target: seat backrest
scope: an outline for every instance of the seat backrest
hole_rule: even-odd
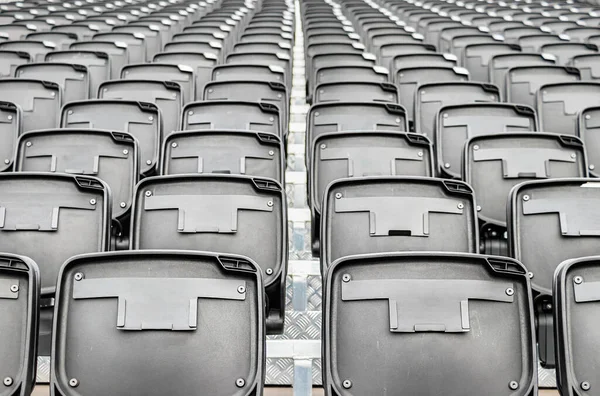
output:
[[[88,70],[90,85],[89,91],[90,93],[89,97],[96,97],[99,87],[101,83],[110,79],[111,62],[108,54],[103,52],[85,51],[70,50],[68,51],[57,51],[48,53],[45,58],[46,62],[67,63],[85,66]]]
[[[87,99],[91,96],[89,91],[90,84],[88,71],[86,66],[67,63],[33,63],[31,64],[25,64],[18,67],[15,72],[15,77],[19,78],[45,80],[53,82],[59,85],[62,90],[62,97],[63,103],[68,103],[74,101]]]
[[[60,109],[62,103],[60,86],[53,82],[40,80],[26,79],[4,79],[0,81],[0,101],[6,101],[13,102],[21,108],[22,112],[22,131],[25,132],[30,130],[54,128],[58,126],[58,120]]]
[[[508,70],[506,77],[506,99],[508,103],[522,104],[534,107],[536,106],[536,95],[541,85],[552,83],[571,82],[580,80],[580,73],[578,69],[572,67],[568,67],[551,65],[538,65],[534,66],[514,67]]]

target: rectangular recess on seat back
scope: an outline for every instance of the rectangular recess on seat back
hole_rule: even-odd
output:
[[[532,108],[525,106],[501,103],[472,103],[468,104],[446,106],[440,109],[437,116],[435,129],[438,170],[442,175],[458,179],[462,177],[462,151],[465,141],[476,136],[508,132],[529,132],[538,130],[536,113]]]
[[[507,198],[512,188],[523,181],[538,179],[584,177],[588,176],[584,144],[578,138],[568,135],[549,134],[537,133],[507,133],[476,137],[465,143],[464,158],[465,182],[472,186],[477,196],[477,204],[482,209],[478,211],[479,220],[487,224],[492,224],[506,228]]]
[[[540,128],[546,132],[551,132],[576,135],[576,121],[579,112],[589,107],[600,106],[600,83],[579,81],[581,82],[546,84],[541,86],[538,91],[536,98],[537,107],[540,121]]]
[[[38,329],[39,290],[39,270],[35,262],[29,258],[0,252],[0,310],[3,319],[0,323],[0,331],[3,335],[0,345],[0,353],[2,357],[0,361],[0,368],[3,378],[10,378],[10,384],[5,380],[3,385],[10,395],[23,396],[31,394],[34,385],[35,371],[37,361],[36,350],[36,341]]]
[[[537,361],[535,349],[533,303],[525,268],[514,259],[478,255],[453,253],[396,253],[351,256],[340,259],[330,268],[324,288],[324,330],[323,335],[324,367],[324,387],[330,392],[345,396],[382,394],[392,388],[400,390],[398,395],[430,394],[479,395],[483,386],[496,394],[532,395],[537,389]],[[359,362],[351,357],[362,356]],[[448,374],[455,380],[448,383]]]
[[[120,69],[128,63],[128,53],[126,43],[107,41],[78,41],[70,44],[70,49],[78,51],[81,50],[86,50],[98,52],[103,52],[109,55],[110,59],[110,74],[111,78],[117,78],[120,74]]]
[[[508,70],[505,81],[506,87],[506,100],[510,103],[522,104],[534,107],[536,106],[536,96],[537,92],[542,85],[553,83],[571,82],[580,80],[580,72],[577,68],[552,65],[537,65],[535,66],[514,67]]]
[[[189,103],[183,110],[182,130],[209,129],[229,129],[246,130],[268,132],[275,134],[281,138],[283,135],[282,123],[279,116],[280,112],[279,108],[274,104],[266,102],[249,102],[230,100],[223,101],[212,101]]]
[[[529,53],[515,53],[513,54],[503,54],[492,57],[488,65],[488,70],[490,82],[496,85],[500,88],[500,92],[503,98],[506,97],[506,75],[509,70],[514,67],[545,65],[555,65],[555,57],[549,54]]]
[[[307,165],[311,163],[312,145],[315,139],[322,133],[342,131],[378,130],[397,131],[403,132],[408,130],[408,119],[405,108],[397,104],[368,102],[352,102],[340,103],[332,102],[315,104],[311,107],[307,116],[307,122],[305,156]]]
[[[101,52],[73,50],[67,51],[56,51],[48,53],[44,59],[48,62],[53,62],[79,64],[87,67],[90,79],[90,97],[95,98],[97,94],[98,88],[102,82],[110,79],[110,60],[108,54]]]
[[[417,87],[415,98],[415,132],[428,136],[432,141],[436,141],[435,130],[436,119],[439,109],[445,106],[471,102],[499,102],[501,96],[498,88],[496,85],[477,82],[435,82],[431,83],[421,84]]]
[[[534,276],[531,281],[533,290],[551,296],[553,277],[556,269],[560,263],[573,257],[596,255],[600,234],[600,216],[596,207],[600,201],[600,184],[595,179],[575,178],[523,182],[512,190],[509,200],[509,251],[511,255],[525,263]]]
[[[22,111],[22,132],[32,130],[54,128],[58,125],[58,119],[60,111],[61,101],[61,90],[59,85],[53,82],[30,79],[4,79],[0,81],[0,101],[6,101],[14,103],[20,107]]]
[[[183,105],[183,92],[181,87],[178,83],[169,81],[137,80],[134,79],[130,80],[118,80],[105,82],[100,85],[98,95],[99,99],[121,99],[137,101],[145,101],[153,103],[157,105],[162,113],[163,125],[163,134],[166,135],[179,129],[180,121],[180,117]]]
[[[15,71],[16,78],[36,79],[54,82],[61,86],[63,103],[67,103],[78,100],[87,100],[90,94],[89,89],[90,84],[88,71],[86,66],[67,63],[37,63],[33,64],[27,64],[19,66]]]
[[[72,102],[63,106],[60,125],[61,128],[86,128],[128,132],[137,139],[139,147],[140,169],[141,175],[149,175],[155,172],[159,159],[159,149],[161,138],[161,114],[157,106],[153,103],[119,100],[90,100],[78,102]],[[110,117],[105,116],[110,113]]]
[[[11,102],[0,102],[0,172],[6,171],[12,168],[15,154],[16,142],[21,131],[21,121],[22,115],[20,107]]]
[[[560,265],[556,275],[554,302],[556,319],[557,370],[558,383],[562,394],[566,396],[577,396],[575,389],[580,389],[582,383],[595,384],[592,368],[596,357],[596,351],[598,343],[597,336],[589,331],[590,327],[597,325],[600,287],[598,273],[599,256],[593,256],[584,258],[572,259],[566,261]]]
[[[97,178],[82,176],[72,176],[61,174],[20,172],[0,174],[0,250],[7,252],[19,252],[32,258],[40,265],[42,292],[45,296],[54,292],[56,276],[61,265],[67,258],[77,254],[108,250],[109,244],[110,211],[108,193],[108,187]]]
[[[24,64],[29,63],[31,59],[30,55],[27,53],[22,51],[18,51],[0,50],[0,77],[7,78],[13,77],[17,66]]]
[[[139,175],[138,166],[139,161],[138,152],[138,147],[133,136],[125,132],[115,132],[102,130],[80,129],[56,129],[52,130],[31,131],[22,134],[17,144],[17,153],[15,163],[15,170],[21,172],[41,172],[64,173],[75,175],[84,175],[97,177],[106,182],[111,191],[112,205],[112,217],[121,220],[128,216],[132,201],[133,191]]]
[[[411,177],[382,176],[339,179],[331,183],[325,192],[322,207],[321,260],[323,272],[338,258],[359,254],[398,251],[431,251],[478,252],[476,211],[473,190],[465,183],[425,177]]]
[[[177,132],[168,136],[165,141],[163,148],[161,167],[161,174],[212,173],[237,174],[271,178],[283,183],[285,151],[281,139],[276,135],[265,132],[237,131],[233,130],[194,130],[192,131]]]
[[[465,47],[463,51],[464,65],[469,71],[472,81],[490,82],[488,68],[491,58],[497,55],[511,53],[520,53],[521,49],[518,45],[499,42],[495,43],[471,44]]]
[[[138,389],[145,395],[186,395],[193,389],[203,389],[213,395],[230,396],[240,391],[235,380],[244,379],[244,390],[260,394],[262,389],[264,346],[261,341],[265,335],[262,284],[256,263],[245,257],[235,255],[195,252],[150,250],[81,255],[70,259],[61,271],[57,293],[57,320],[53,344],[57,353],[52,356],[52,386],[58,396],[72,396],[79,394],[122,394],[129,389]],[[150,371],[136,375],[127,372],[127,368],[144,360]],[[165,375],[173,370],[183,376],[176,384],[163,381]],[[77,389],[69,385],[71,378],[78,378]],[[156,348],[166,349],[156,360]],[[108,359],[112,362],[107,369],[104,363]]]
[[[183,102],[186,103],[193,101],[195,97],[195,74],[193,68],[186,65],[154,64],[131,64],[124,66],[121,70],[121,79],[143,79],[167,81],[171,81],[177,83],[181,86],[183,93]]]
[[[345,82],[322,83],[315,86],[315,92],[313,96],[313,103],[332,102],[354,102],[363,101],[367,102],[390,103],[394,104],[398,103],[398,90],[395,85],[387,82],[380,82],[347,81]]]

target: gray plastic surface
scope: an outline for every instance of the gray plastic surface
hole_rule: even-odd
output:
[[[112,216],[117,219],[121,219],[129,213],[134,187],[137,182],[139,173],[138,166],[139,160],[137,143],[132,135],[124,132],[115,132],[93,129],[57,129],[50,130],[27,132],[22,135],[17,144],[17,154],[15,164],[15,171],[64,173],[75,175],[94,176],[104,181],[110,189],[112,201]]]
[[[231,129],[270,132],[282,138],[283,134],[278,107],[270,103],[266,102],[261,103],[255,102],[227,101],[210,101],[206,102],[197,102],[186,105],[183,111],[182,130],[207,129]]]
[[[29,63],[31,59],[30,55],[26,52],[20,51],[16,51],[0,50],[0,78],[9,78],[14,76],[15,71],[18,66],[24,64]]]
[[[423,251],[478,252],[478,230],[474,193],[466,183],[423,177],[389,177],[366,177],[337,180],[330,184],[324,194],[321,221],[321,267],[324,274],[332,263],[340,258],[358,254],[406,251]]]
[[[90,177],[33,173],[0,173],[0,251],[17,252],[27,255],[36,261],[41,271],[42,294],[47,295],[54,292],[58,270],[66,259],[76,254],[108,250],[110,218],[109,197],[108,187],[98,179]]]
[[[11,102],[0,102],[0,173],[11,169],[13,165],[16,143],[18,137],[21,132],[21,123],[22,113],[20,107]]]
[[[478,217],[487,224],[491,224],[506,228],[507,198],[512,188],[516,185],[527,180],[558,178],[588,177],[587,164],[583,142],[573,136],[542,133],[504,133],[502,134],[474,137],[465,144],[464,157],[464,179],[475,191],[479,208]]]
[[[118,80],[103,82],[99,88],[98,95],[99,99],[121,99],[137,101],[145,101],[153,103],[157,105],[161,112],[163,124],[163,134],[165,135],[178,130],[180,123],[180,117],[183,105],[183,96],[181,86],[177,83],[167,81],[145,80],[135,80]]]
[[[496,395],[531,396],[537,394],[537,361],[535,352],[533,303],[525,268],[515,260],[491,256],[439,253],[390,253],[348,257],[338,260],[330,269],[324,289],[324,386],[328,395],[380,395],[393,388],[396,395],[432,395],[471,396],[480,395],[483,388]]]
[[[274,65],[245,65],[229,64],[216,66],[212,69],[212,81],[232,81],[244,79],[263,81],[272,81],[284,83],[286,82],[286,71],[281,67]]]
[[[226,64],[251,65],[273,65],[285,69],[287,79],[285,82],[287,86],[291,86],[291,59],[290,55],[284,52],[280,52],[275,54],[264,52],[254,52],[250,53],[234,53],[227,55],[225,62]],[[245,78],[240,79],[244,80]]]
[[[524,263],[533,275],[531,282],[533,290],[549,296],[552,292],[552,283],[555,270],[562,261],[575,257],[583,257],[596,254],[600,235],[599,221],[597,208],[600,201],[600,183],[595,179],[585,179],[560,179],[525,182],[515,187],[511,192],[509,200],[509,250],[511,255]]]
[[[365,56],[365,53],[337,53],[335,54],[320,54],[313,57],[312,62],[306,63],[306,71],[308,92],[312,92],[314,90],[315,80],[315,71],[316,71],[324,67],[334,67],[340,65],[348,65],[371,66],[375,66],[375,56]]]
[[[395,71],[406,68],[423,67],[423,66],[432,67],[453,67],[457,66],[457,60],[455,56],[451,54],[428,53],[412,53],[395,56],[393,60],[389,66],[392,77],[393,78],[397,77]]]
[[[544,65],[554,65],[555,61],[553,56],[545,56],[544,54],[532,53],[517,53],[515,54],[507,54],[497,55],[493,57],[488,65],[490,82],[498,86],[502,97],[506,97],[506,75],[509,70],[514,67]]]
[[[211,53],[197,53],[175,52],[157,53],[153,58],[153,62],[166,64],[185,65],[193,68],[194,70],[196,80],[195,95],[195,100],[201,100],[205,84],[211,81],[212,69],[217,62],[217,56]]]
[[[42,129],[55,128],[58,124],[58,114],[60,113],[61,99],[61,89],[57,84],[46,81],[26,79],[4,79],[0,81],[0,100],[5,101],[9,101],[19,105],[22,111],[22,132],[38,129]]]
[[[438,168],[439,173],[455,178],[462,178],[462,152],[465,142],[472,137],[507,132],[526,132],[538,130],[536,113],[531,107],[500,103],[471,103],[473,104],[452,105],[441,108],[437,116],[435,133]]]
[[[3,395],[14,396],[29,396],[34,388],[37,358],[36,337],[38,329],[39,315],[38,307],[40,290],[39,275],[39,270],[35,262],[28,257],[14,255],[6,253],[0,253],[0,314],[3,319],[0,323],[0,332],[3,336],[0,345],[0,374],[3,379]]]
[[[159,148],[162,134],[161,127],[161,115],[157,106],[152,103],[117,100],[92,100],[86,101],[69,103],[62,108],[60,128],[83,128],[100,129],[127,132],[136,138],[139,147],[140,171],[141,175],[150,175],[154,173],[157,167],[159,158]],[[110,117],[105,116],[110,113]]]
[[[571,83],[563,83],[542,85],[538,91],[536,98],[538,114],[540,123],[540,129],[547,132],[551,132],[576,135],[578,113],[586,108],[591,107],[600,106],[600,83],[588,82],[573,82]]]
[[[389,73],[387,68],[367,66],[341,66],[320,68],[320,69],[316,71],[315,81],[317,84],[324,83],[329,83],[351,81],[376,82],[380,83],[389,81]]]
[[[77,40],[77,36],[74,34],[64,32],[52,31],[46,31],[42,32],[36,32],[28,34],[26,38],[27,40],[44,41],[48,41],[54,43],[56,50],[68,50],[71,43]]]
[[[200,42],[187,41],[185,42],[169,42],[165,44],[163,48],[164,52],[183,52],[210,53],[220,58],[222,50],[222,45],[217,42],[204,43]]]
[[[532,107],[536,107],[536,95],[541,85],[552,83],[571,82],[580,80],[580,75],[579,70],[571,67],[548,65],[539,65],[535,66],[520,66],[509,69],[506,75],[506,102],[527,105]]]
[[[265,132],[259,132],[228,130],[217,129],[219,130],[196,130],[173,133],[166,138],[163,148],[161,167],[161,174],[166,175],[174,174],[211,173],[236,174],[272,178],[283,184],[285,150],[281,140],[277,135]]]
[[[543,34],[534,34],[523,36],[518,39],[518,43],[521,47],[524,52],[532,52],[541,53],[541,48],[545,45],[549,44],[564,43],[565,39],[560,37],[556,35]]]
[[[183,93],[183,102],[187,103],[194,100],[195,96],[195,76],[192,68],[186,65],[177,65],[153,63],[154,64],[131,64],[124,66],[121,70],[121,79],[143,79],[165,81],[171,81],[177,83],[182,87]]]
[[[570,42],[568,43],[556,43],[543,45],[540,49],[540,51],[551,54],[557,57],[557,63],[564,65],[568,65],[572,58],[579,55],[590,54],[598,54],[598,48],[596,45],[584,43],[574,43]]]
[[[78,64],[86,66],[88,70],[90,83],[90,97],[95,98],[97,93],[98,88],[102,82],[110,79],[110,59],[106,53],[89,51],[59,51],[48,53],[45,58],[45,61],[52,62]]]
[[[36,41],[23,40],[21,41],[12,41],[0,42],[0,50],[16,51],[20,51],[25,52],[29,54],[33,62],[43,62],[45,58],[46,54],[56,49],[54,44],[50,42]]]
[[[62,64],[58,63],[33,63],[19,66],[15,72],[15,77],[19,78],[45,80],[53,82],[61,86],[63,103],[67,103],[75,101],[88,99],[90,94],[89,89],[90,85],[89,76],[86,66],[67,63]]]
[[[470,44],[465,47],[463,51],[463,66],[467,68],[469,71],[471,79],[475,81],[490,82],[488,69],[491,58],[497,55],[511,53],[520,53],[521,49],[518,45],[498,42],[494,43]]]
[[[159,31],[147,26],[139,26],[134,23],[129,25],[119,26],[113,28],[112,32],[117,33],[140,33],[144,35],[144,39],[146,46],[146,61],[151,61],[154,55],[160,52],[162,47],[161,39]]]
[[[440,82],[438,83],[432,83],[420,84],[415,93],[415,132],[423,134],[429,137],[432,141],[436,141],[435,128],[437,113],[442,107],[464,103],[487,102],[500,102],[500,96],[499,90],[495,85],[476,82]]]
[[[129,57],[127,47],[125,43],[121,43],[109,41],[78,41],[70,44],[70,50],[81,51],[81,50],[86,51],[103,52],[109,55],[110,59],[110,78],[116,79],[120,76],[120,72],[123,66],[125,66],[129,61]]]
[[[146,40],[143,33],[128,33],[120,31],[122,32],[107,32],[99,33],[93,36],[92,41],[105,41],[122,42],[127,44],[127,49],[129,56],[129,64],[142,63],[147,61],[146,44]]]
[[[60,32],[73,33],[77,35],[80,40],[91,40],[93,36],[100,31],[96,28],[92,28],[88,26],[82,25],[70,24],[62,25],[53,27],[52,31]]]
[[[199,252],[166,251],[124,252],[77,256],[67,261],[61,270],[57,295],[57,318],[54,331],[51,386],[55,396],[94,394],[126,395],[135,388],[146,395],[189,395],[200,389],[212,395],[261,394],[264,365],[264,324],[262,284],[255,263],[246,257]],[[142,361],[149,365],[149,371],[132,375],[127,369]],[[174,371],[182,377],[175,383],[163,379]],[[156,348],[167,349],[156,360]],[[74,377],[78,386],[71,386]],[[236,385],[242,378],[243,386]]]
[[[383,103],[398,103],[398,90],[395,85],[386,82],[382,83],[355,81],[343,81],[345,82],[323,83],[317,85],[313,97],[313,103],[332,102],[357,102],[361,101]]]
[[[586,54],[574,56],[571,60],[570,64],[580,70],[581,79],[591,81],[600,80],[600,54]]]

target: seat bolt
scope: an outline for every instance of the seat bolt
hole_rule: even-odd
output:
[[[523,201],[529,201],[530,197],[529,195],[524,195],[523,197]]]
[[[514,381],[511,381],[509,384],[510,389],[514,390],[518,389],[519,385],[518,382]]]
[[[239,388],[241,388],[245,386],[245,380],[241,378],[238,378],[236,381],[236,386]]]
[[[351,276],[349,274],[345,274],[342,276],[342,280],[345,282],[349,282],[351,280]]]
[[[3,382],[6,387],[7,385],[7,387],[12,385],[13,383],[13,379],[11,377],[8,377],[4,378]]]
[[[173,142],[171,145],[172,148],[175,148],[179,145],[175,142]]]
[[[19,288],[19,286],[15,284],[16,285],[11,285],[10,290],[12,290],[10,291],[14,293],[18,292]]]
[[[91,199],[90,202],[91,205],[95,205],[96,204],[96,200],[95,199]]]
[[[349,380],[344,380],[342,386],[346,389],[350,389],[352,386],[352,382]]]
[[[267,268],[265,272],[266,272],[267,275],[272,275],[273,273],[273,269],[271,268]]]
[[[76,281],[79,281],[83,279],[83,274],[79,272],[77,273],[76,273],[74,277]]]
[[[239,294],[243,294],[247,291],[246,290],[245,286],[239,286],[237,289],[237,290]]]
[[[79,381],[75,378],[73,378],[69,380],[69,386],[73,387],[77,387],[79,385]]]
[[[581,386],[582,390],[586,391],[590,389],[591,387],[590,383],[587,381],[585,381],[581,383]]]
[[[152,192],[150,191],[146,191],[145,194],[146,197],[150,197],[152,194]]]
[[[574,279],[574,283],[577,284],[581,284],[583,282],[583,278],[580,276],[575,276]]]
[[[121,208],[125,208],[126,207],[126,203],[125,202],[121,202],[120,205]]]
[[[514,289],[510,288],[507,288],[506,291],[505,291],[508,296],[513,296],[514,294]]]

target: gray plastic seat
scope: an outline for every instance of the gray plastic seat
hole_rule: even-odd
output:
[[[323,67],[316,71],[315,82],[317,85],[323,83],[330,83],[351,81],[374,82],[382,83],[389,81],[389,72],[386,68],[378,66],[363,66],[349,65],[345,66]]]
[[[580,71],[581,79],[587,81],[591,81],[600,80],[600,53],[596,54],[591,54],[577,55],[571,58],[570,65],[576,68]]]
[[[466,46],[463,51],[463,66],[469,71],[471,79],[475,81],[490,82],[488,67],[492,57],[502,54],[511,54],[520,53],[521,49],[517,44],[498,43],[491,43],[471,44]]]
[[[12,168],[15,154],[16,142],[21,132],[22,114],[21,108],[17,105],[11,102],[0,102],[0,172],[8,171]]]
[[[314,90],[316,71],[324,67],[334,67],[339,65],[360,66],[375,66],[376,58],[373,54],[367,53],[338,53],[334,54],[320,54],[313,57],[312,62],[306,63],[307,88],[307,92],[312,93]]]
[[[77,35],[79,40],[91,40],[94,35],[101,31],[95,26],[78,25],[74,24],[69,24],[67,25],[62,25],[56,26],[51,29],[52,32],[57,32],[72,33]]]
[[[422,53],[436,53],[436,47],[432,45],[428,44],[412,43],[406,43],[404,44],[390,44],[384,45],[380,47],[380,55],[378,59],[378,64],[385,67],[388,67],[393,70],[392,63],[397,56],[404,55]]]
[[[557,57],[557,63],[564,65],[568,65],[572,58],[579,55],[588,54],[598,54],[598,48],[596,45],[585,43],[574,43],[570,42],[568,43],[556,43],[543,45],[540,50],[542,52],[549,53]]]
[[[169,42],[164,45],[163,52],[175,52],[179,53],[183,52],[202,53],[210,53],[216,56],[220,59],[223,49],[221,44],[217,42],[204,43],[200,42],[187,41],[185,42]]]
[[[317,85],[313,97],[313,103],[332,102],[357,102],[362,101],[367,102],[390,103],[398,103],[398,90],[395,85],[386,82],[382,83],[373,82],[351,81],[344,82],[322,83]]]
[[[113,27],[112,33],[119,34],[117,33],[143,34],[146,50],[146,61],[151,61],[155,54],[159,53],[162,48],[162,44],[159,27],[154,25],[148,26],[139,26],[134,23],[126,25]]]
[[[47,81],[28,79],[4,79],[0,81],[0,101],[8,101],[16,104],[22,109],[22,120],[21,129],[23,133],[30,130],[55,128],[58,124],[58,120],[61,104],[61,89],[59,85],[55,83]]]
[[[505,228],[507,223],[506,214],[507,210],[506,205],[507,197],[514,186],[524,181],[540,179],[583,177],[588,177],[586,158],[583,142],[574,136],[542,133],[506,133],[473,137],[465,144],[463,165],[465,180],[474,189],[479,207],[478,216],[482,224],[490,224]]]
[[[600,106],[600,83],[582,82],[559,83],[542,85],[539,89],[536,99],[541,131],[576,135],[578,113],[586,108],[591,107]]]
[[[183,108],[182,130],[212,129],[246,130],[260,132],[269,132],[274,134],[281,138],[283,137],[283,131],[280,116],[280,112],[278,107],[268,102],[248,102],[228,100],[224,101],[210,101],[190,103]]]
[[[104,52],[84,51],[71,50],[67,51],[61,51],[51,52],[46,55],[45,62],[68,63],[78,65],[82,65],[86,67],[88,71],[90,84],[89,93],[89,97],[92,98],[96,97],[99,87],[101,83],[110,79],[110,60],[108,55]]]
[[[133,136],[125,132],[115,132],[103,130],[85,129],[73,129],[42,130],[27,132],[21,135],[17,144],[17,151],[15,163],[15,171],[37,172],[67,173],[73,175],[82,175],[98,177],[106,183],[110,189],[112,201],[112,216],[120,222],[129,214],[134,187],[138,180],[139,170],[138,144]]]
[[[283,184],[285,151],[282,141],[277,135],[266,132],[257,132],[241,130],[203,129],[171,133],[166,139],[161,157],[161,174],[165,175],[180,174],[203,174],[216,173],[235,174],[271,178]]]
[[[12,41],[0,42],[0,50],[16,51],[25,52],[29,54],[33,62],[43,62],[47,53],[54,51],[56,48],[55,43],[38,41],[23,40],[21,41]]]
[[[88,70],[86,66],[76,64],[64,63],[33,63],[19,66],[15,72],[15,77],[19,78],[45,80],[53,82],[61,86],[62,92],[62,103],[68,103],[74,101],[87,99],[90,95],[89,89],[90,85]]]
[[[73,384],[77,380],[77,393],[118,395],[137,389],[149,396],[169,394],[176,396],[187,395],[195,389],[203,389],[211,395],[231,395],[241,392],[261,394],[264,371],[264,345],[260,340],[265,338],[263,285],[258,272],[258,265],[246,257],[215,253],[152,250],[81,255],[68,260],[61,270],[57,292],[57,323],[53,343],[56,352],[52,357],[52,370],[51,386],[57,396],[74,395]],[[152,373],[132,375],[124,369],[135,362],[145,361]],[[174,369],[181,377],[176,386],[161,379]],[[157,361],[155,347],[169,349]],[[223,344],[225,334],[233,337]],[[108,358],[112,363],[107,367],[103,364]],[[150,342],[155,348],[147,348]]]
[[[233,53],[226,56],[226,64],[260,65],[274,65],[283,68],[286,72],[286,79],[285,83],[287,87],[291,87],[291,58],[288,54],[282,53],[273,54],[269,53],[260,53],[257,52],[253,53]]]
[[[401,69],[419,67],[453,67],[457,66],[457,59],[455,55],[451,54],[446,54],[426,52],[427,53],[413,53],[403,54],[395,56],[390,65],[391,78],[395,78],[397,70]]]
[[[477,253],[479,248],[476,210],[473,190],[465,183],[425,177],[358,177],[346,179],[339,179],[329,184],[324,194],[321,211],[322,232],[321,239],[321,263],[322,273],[326,274],[329,267],[338,260],[352,255],[405,251],[444,251]]]
[[[438,172],[444,176],[459,179],[463,177],[462,166],[462,152],[465,142],[472,137],[507,132],[529,132],[538,130],[538,122],[535,111],[531,107],[502,103],[471,103],[446,106],[440,109],[436,121],[436,129],[435,133],[436,141]]]
[[[556,58],[552,55],[548,54],[530,53],[511,53],[507,54],[503,54],[492,57],[488,65],[489,81],[499,87],[502,98],[506,98],[506,73],[513,67],[518,67],[544,65],[554,65],[556,62]]]
[[[15,71],[18,66],[24,64],[31,62],[31,56],[27,52],[19,51],[0,50],[0,78],[11,78],[15,75]]]
[[[38,330],[40,281],[39,268],[33,260],[27,257],[4,253],[0,253],[0,291],[0,310],[4,319],[0,322],[0,330],[3,335],[0,345],[0,352],[3,357],[0,361],[0,371],[3,377],[3,385],[6,391],[13,395],[30,395],[34,386],[37,360],[36,349],[36,338]]]
[[[273,65],[228,64],[213,67],[212,72],[212,81],[233,81],[243,79],[248,79],[262,81],[273,81],[283,83],[285,83],[287,79],[285,70],[279,66]]]
[[[65,105],[62,110],[60,128],[73,128],[77,129],[86,128],[127,132],[136,138],[139,146],[140,172],[144,177],[156,173],[159,159],[159,149],[162,139],[162,121],[161,114],[155,103],[119,100],[87,100],[89,101],[73,102]],[[108,118],[106,114],[112,115]]]
[[[287,224],[285,191],[276,180],[236,175],[175,175],[148,178],[139,183],[136,189],[132,219],[131,249],[176,249],[211,250],[234,254],[243,254],[259,264],[268,297],[267,330],[270,334],[283,331],[283,323],[287,253]]]
[[[479,102],[500,102],[500,93],[498,87],[492,84],[488,84],[477,82],[432,82],[418,85],[415,94],[415,107],[414,126],[415,132],[428,136],[432,141],[436,141],[435,131],[435,127],[438,111],[445,106]]]
[[[172,52],[157,53],[153,58],[153,62],[166,64],[185,65],[193,68],[196,78],[196,85],[195,90],[196,96],[195,100],[200,100],[203,92],[205,84],[211,81],[212,69],[217,63],[217,56],[211,53]]]
[[[532,107],[536,107],[536,95],[541,85],[552,83],[571,82],[580,80],[580,74],[578,69],[571,67],[544,65],[533,66],[515,67],[508,70],[506,77],[506,101],[510,103],[521,104],[527,105]]]
[[[72,33],[54,31],[48,32],[36,32],[28,34],[26,38],[28,40],[41,41],[45,41],[52,42],[55,46],[55,50],[68,50],[71,43],[75,42],[78,38],[76,34]]]
[[[179,129],[181,112],[183,105],[183,92],[180,84],[167,81],[162,81],[133,79],[131,80],[118,80],[103,82],[99,88],[98,99],[119,99],[153,103],[157,105],[162,113],[163,129],[163,136]]]
[[[26,23],[21,22],[15,23],[0,25],[0,33],[6,35],[9,40],[24,40],[27,35],[31,33],[36,31],[35,26],[29,25],[29,27]]]
[[[335,394],[373,395],[385,393],[389,389],[401,390],[397,395],[452,395],[475,396],[485,389],[494,394],[528,395],[537,388],[537,364],[534,333],[533,303],[525,267],[515,260],[503,257],[444,253],[401,253],[395,252],[341,258],[331,268],[324,286],[323,347],[324,368],[323,381],[328,393]],[[490,358],[499,364],[490,366]]]
[[[102,41],[121,42],[126,44],[129,57],[128,62],[131,63],[143,63],[147,61],[146,44],[145,36],[141,33],[111,32],[96,33],[92,38],[92,41]]]
[[[195,96],[195,76],[192,68],[186,65],[175,65],[167,64],[154,63],[150,64],[132,64],[124,66],[121,71],[121,79],[143,79],[165,81],[169,81],[177,83],[181,86],[183,93],[183,102],[186,103],[194,100]]]
[[[577,135],[584,143],[586,150],[588,162],[588,168],[591,175],[597,178],[600,173],[596,168],[600,162],[600,137],[597,133],[600,129],[600,107],[589,107],[582,110],[581,111],[578,116]]]
[[[127,46],[125,43],[109,41],[78,41],[70,45],[70,50],[79,51],[90,51],[106,53],[110,58],[110,78],[116,79],[120,74],[121,68],[129,63],[129,56]]]
[[[567,38],[563,36],[552,35],[548,34],[533,34],[531,35],[523,36],[518,39],[518,43],[521,47],[523,52],[535,52],[540,53],[543,46],[550,44],[556,44],[565,43],[567,40]]]

